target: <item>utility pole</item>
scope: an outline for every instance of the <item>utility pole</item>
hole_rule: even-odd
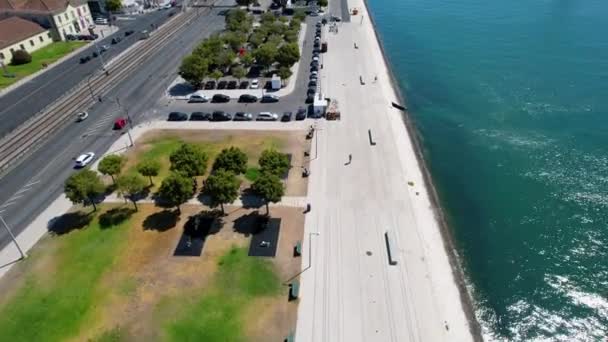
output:
[[[132,128],[132,121],[128,113],[128,109],[126,107],[125,110],[125,115],[126,115],[129,127],[128,129],[127,127],[127,132],[130,142],[130,147],[134,146],[134,141],[133,143],[132,137],[130,131]],[[122,110],[122,109],[119,98],[117,97],[116,96],[116,101],[120,110]]]
[[[0,221],[2,222],[10,236],[12,240],[16,246],[20,254],[20,259],[22,259],[26,258],[26,255],[20,247],[17,241],[10,228],[5,221],[1,215],[0,216]]]

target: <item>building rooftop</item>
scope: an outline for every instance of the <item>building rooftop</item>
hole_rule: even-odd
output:
[[[12,11],[15,12],[33,12],[52,13],[60,11],[66,8],[70,4],[73,6],[79,6],[87,2],[85,0],[0,0],[0,12]]]
[[[10,17],[0,21],[0,49],[11,45],[47,30],[38,24],[18,17]]]

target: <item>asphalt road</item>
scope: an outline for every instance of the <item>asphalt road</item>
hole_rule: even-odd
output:
[[[13,130],[32,116],[70,90],[78,83],[96,70],[101,69],[101,62],[99,58],[93,59],[87,63],[80,65],[80,56],[91,55],[97,49],[93,43],[89,46],[81,52],[12,91],[0,97],[0,138]],[[170,12],[176,12],[180,9],[169,10],[157,11],[137,16],[132,20],[118,20],[117,24],[120,29],[115,33],[99,41],[98,45],[109,45],[110,49],[102,56],[106,60],[111,59],[138,41],[140,30],[150,30],[152,24],[158,27],[168,19]],[[116,36],[120,36],[123,40],[115,45],[111,45],[111,39]],[[137,33],[127,37],[123,36],[126,30],[133,30]]]
[[[89,109],[89,118],[81,123],[69,122],[58,132],[46,142],[44,146],[28,157],[16,168],[0,179],[0,213],[17,235],[49,204],[62,193],[64,181],[73,171],[73,159],[80,154],[91,151],[99,155],[105,152],[121,133],[112,130],[113,123],[116,118],[125,116],[126,109],[135,123],[146,121],[157,115],[157,100],[163,96],[166,89],[176,76],[177,68],[183,55],[191,51],[197,42],[222,29],[224,25],[224,17],[219,15],[221,9],[211,9],[207,15],[201,9],[201,16],[183,29],[163,48],[159,50],[155,56],[145,63],[129,78],[110,92],[102,103],[98,103]],[[10,240],[3,227],[0,231],[0,247],[4,247]],[[121,109],[114,99],[120,98]],[[166,16],[166,11],[161,13]]]

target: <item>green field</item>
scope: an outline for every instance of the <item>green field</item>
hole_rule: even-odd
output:
[[[198,300],[194,298],[180,298],[173,302],[188,303],[183,308],[181,315],[166,325],[166,337],[168,341],[229,341],[234,342],[246,340],[242,328],[247,318],[243,314],[247,306],[251,304],[254,298],[279,295],[281,291],[280,281],[269,262],[261,259],[248,257],[246,249],[233,247],[227,254],[220,258],[218,271],[212,285],[203,292]]]
[[[11,341],[62,341],[76,334],[93,310],[95,303],[103,299],[104,294],[98,292],[97,284],[104,273],[111,269],[116,254],[124,244],[124,232],[129,224],[129,219],[117,225],[101,226],[99,216],[82,216],[83,220],[92,220],[85,227],[65,234],[52,237],[53,241],[44,241],[55,245],[50,250],[35,250],[25,264],[18,265],[26,268],[25,282],[0,308],[0,336]],[[42,257],[48,261],[47,269],[36,272],[27,272]],[[52,251],[52,255],[47,254]]]
[[[88,42],[80,41],[69,41],[65,42],[55,42],[32,53],[32,61],[27,64],[14,66],[10,64],[6,66],[8,72],[17,75],[13,78],[3,77],[4,71],[0,75],[0,89],[8,86],[18,81],[22,78],[32,74],[42,69],[43,69],[42,64],[45,63],[49,65],[65,55],[86,44]]]

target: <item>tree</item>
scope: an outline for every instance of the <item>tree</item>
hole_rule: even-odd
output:
[[[200,88],[204,79],[208,72],[208,61],[199,54],[190,54],[182,60],[179,70],[179,75],[183,78],[194,87],[198,89]]]
[[[150,187],[151,185],[152,187],[153,183],[152,177],[157,176],[160,170],[161,166],[159,162],[153,159],[144,159],[144,160],[140,162],[137,166],[137,171],[143,176],[149,177],[150,183]]]
[[[232,64],[236,57],[236,55],[232,50],[226,49],[225,48],[217,57],[217,64],[223,68],[227,68],[232,65]]]
[[[289,27],[292,29],[297,29],[299,31],[301,24],[301,20],[298,20],[300,19],[294,17],[291,21],[290,20]]]
[[[159,195],[168,205],[176,207],[178,212],[181,212],[180,205],[188,201],[194,194],[193,180],[183,173],[177,172],[173,172],[164,179],[159,189]]]
[[[240,32],[228,32],[223,35],[224,42],[229,45],[234,52],[238,51],[244,44],[247,40],[247,36],[244,33]]]
[[[228,12],[225,18],[226,28],[230,31],[235,31],[248,32],[251,28],[253,22],[252,18],[245,10],[239,9],[233,9]],[[238,0],[237,0],[237,4],[241,6],[247,6],[254,1],[252,0],[242,0],[243,4],[240,4]]]
[[[317,2],[318,6],[323,7],[327,7],[328,5],[328,0],[318,0]]]
[[[188,177],[192,177],[202,175],[206,172],[208,159],[207,155],[199,146],[192,144],[184,143],[170,155],[171,169],[173,171],[177,171],[182,173]]]
[[[298,39],[298,30],[294,29],[290,29],[286,31],[284,35],[284,38],[287,43],[296,43]]]
[[[257,32],[252,33],[250,37],[249,36],[249,41],[254,47],[258,47],[262,45],[264,42],[266,38],[266,34],[260,31],[255,31]]]
[[[265,172],[273,174],[277,176],[282,176],[286,172],[287,172],[290,166],[290,162],[288,156],[285,154],[277,151],[273,149],[268,149],[263,151],[260,157],[258,162],[262,172]]]
[[[252,185],[253,191],[263,198],[265,202],[267,211],[267,215],[269,215],[269,204],[270,202],[274,203],[279,202],[284,194],[284,188],[283,184],[279,178],[275,175],[268,172],[262,172]]]
[[[246,173],[248,159],[246,154],[238,148],[234,147],[230,147],[230,148],[222,150],[215,160],[213,166],[213,171],[222,170],[230,171],[236,174]]]
[[[269,35],[266,41],[266,45],[271,45],[277,49],[277,47],[281,45],[283,42],[282,34],[273,34]]]
[[[267,69],[274,63],[277,53],[277,47],[266,43],[257,48],[253,53],[257,63],[264,68]]]
[[[276,17],[274,13],[270,12],[266,12],[261,15],[260,20],[261,24],[265,24],[272,23],[276,20]]]
[[[122,4],[121,0],[107,0],[106,3],[106,9],[111,12],[116,12],[122,8]]]
[[[217,81],[223,76],[223,74],[220,70],[216,69],[209,75],[209,76]]]
[[[105,175],[110,175],[114,184],[117,184],[114,177],[120,174],[122,168],[126,161],[127,160],[123,156],[111,154],[103,158],[98,165],[98,171]]]
[[[27,64],[31,62],[32,58],[30,54],[25,50],[17,50],[12,53],[11,65],[18,65]]]
[[[252,54],[250,53],[246,53],[240,60],[245,67],[250,67],[254,62],[254,58]]]
[[[224,214],[224,204],[231,203],[236,200],[239,194],[240,181],[237,178],[234,173],[228,170],[221,169],[216,171],[208,177],[203,188],[203,192],[211,197],[211,205],[214,206],[221,205],[222,214]]]
[[[281,66],[278,70],[277,73],[279,77],[280,77],[282,82],[285,82],[292,74],[292,72],[290,68],[285,66]]]
[[[93,205],[95,212],[97,209],[95,203],[95,198],[103,193],[105,189],[103,184],[97,173],[88,169],[72,174],[65,182],[64,189],[66,196],[72,203],[85,205],[89,204]]]
[[[241,79],[245,77],[247,73],[246,69],[242,66],[237,66],[233,68],[232,69],[232,75],[240,81]]]
[[[132,201],[135,207],[135,210],[138,212],[137,201],[142,194],[146,186],[144,178],[140,175],[136,173],[131,173],[118,177],[117,182],[118,190],[121,195],[126,198]]]
[[[305,21],[306,17],[306,13],[304,9],[297,9],[294,11],[293,18],[294,19],[296,19],[300,21],[301,22]]]
[[[282,66],[290,67],[296,63],[300,58],[300,53],[299,48],[297,43],[289,43],[285,44],[279,48],[276,58],[277,62]]]

